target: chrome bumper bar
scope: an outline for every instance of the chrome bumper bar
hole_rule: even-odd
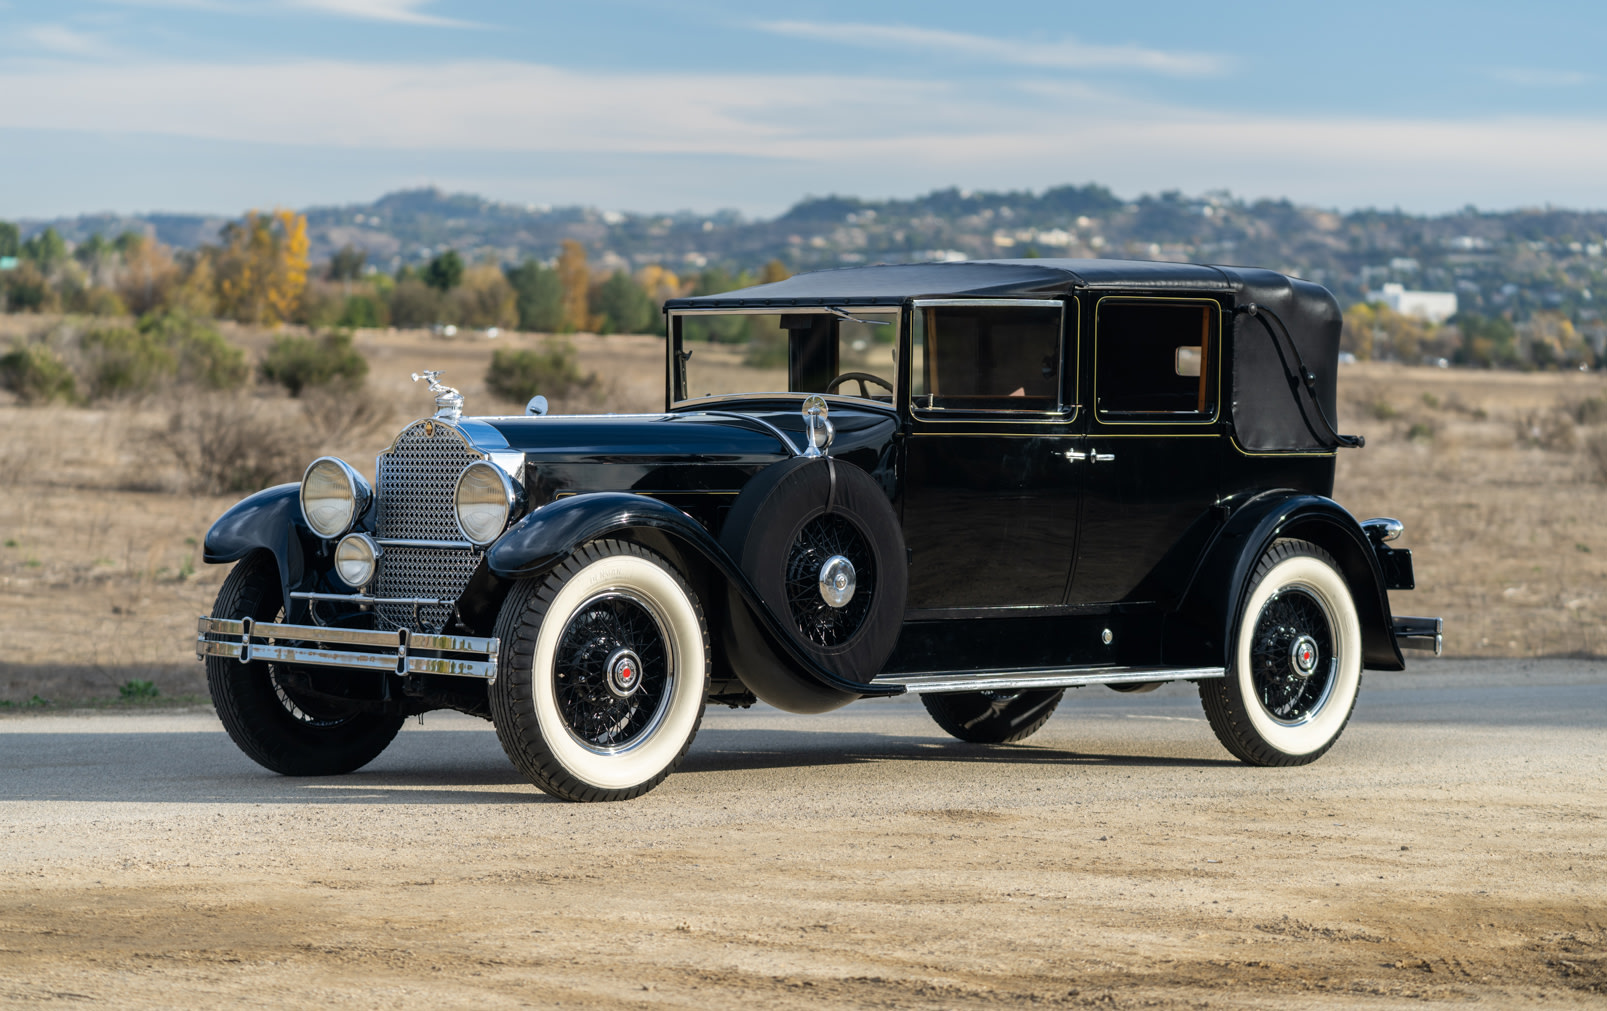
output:
[[[1393,616],[1393,629],[1398,645],[1404,649],[1432,651],[1435,656],[1441,656],[1443,649],[1443,619],[1438,617],[1425,617]]]
[[[198,621],[196,652],[201,659],[211,656],[234,658],[243,663],[259,660],[383,671],[400,675],[427,674],[480,678],[489,683],[495,681],[500,643],[498,638],[414,633],[406,629],[389,632],[221,619],[202,616]]]

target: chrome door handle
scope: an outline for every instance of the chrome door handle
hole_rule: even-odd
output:
[[[1091,460],[1094,462],[1109,462],[1114,461],[1115,457],[1114,453],[1100,453],[1096,451],[1091,454]]]
[[[1082,462],[1087,460],[1088,456],[1087,452],[1073,449],[1066,449],[1063,454],[1064,458],[1069,462]]]

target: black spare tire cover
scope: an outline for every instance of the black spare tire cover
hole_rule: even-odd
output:
[[[754,477],[738,497],[721,532],[721,544],[758,589],[762,600],[803,650],[832,672],[847,679],[865,684],[879,673],[891,653],[900,632],[907,596],[907,557],[898,518],[880,485],[859,467],[827,457],[797,458],[774,464]],[[854,595],[842,606],[828,605],[819,587],[820,569],[833,554],[847,557],[855,569]]]

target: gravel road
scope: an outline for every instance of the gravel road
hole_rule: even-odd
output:
[[[0,716],[0,1005],[458,1007],[955,1008],[998,1006],[1395,1008],[1438,1002],[1603,1008],[1607,994],[1607,664],[1583,661],[1424,661],[1409,674],[1369,676],[1351,726],[1330,755],[1308,769],[1254,770],[1233,762],[1214,740],[1187,685],[1133,697],[1094,688],[1072,691],[1044,730],[1021,747],[976,748],[944,737],[913,699],[865,702],[822,717],[712,710],[683,769],[644,799],[610,806],[554,803],[517,778],[486,723],[446,714],[427,715],[366,770],[340,779],[287,780],[257,769],[231,745],[210,712]]]

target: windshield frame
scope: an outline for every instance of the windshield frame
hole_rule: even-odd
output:
[[[854,305],[850,299],[841,304],[804,306],[774,305],[666,310],[666,410],[671,411],[706,404],[739,400],[766,400],[821,395],[830,400],[896,411],[906,382],[906,340],[908,332],[909,300],[901,304]],[[772,316],[784,315],[818,315],[859,318],[889,316],[888,324],[894,328],[891,346],[895,349],[896,361],[892,376],[887,376],[894,384],[891,400],[884,401],[841,392],[823,394],[795,391],[755,391],[743,393],[714,394],[698,397],[683,396],[682,370],[677,367],[682,346],[682,319],[693,316]],[[857,386],[851,381],[844,386]]]

